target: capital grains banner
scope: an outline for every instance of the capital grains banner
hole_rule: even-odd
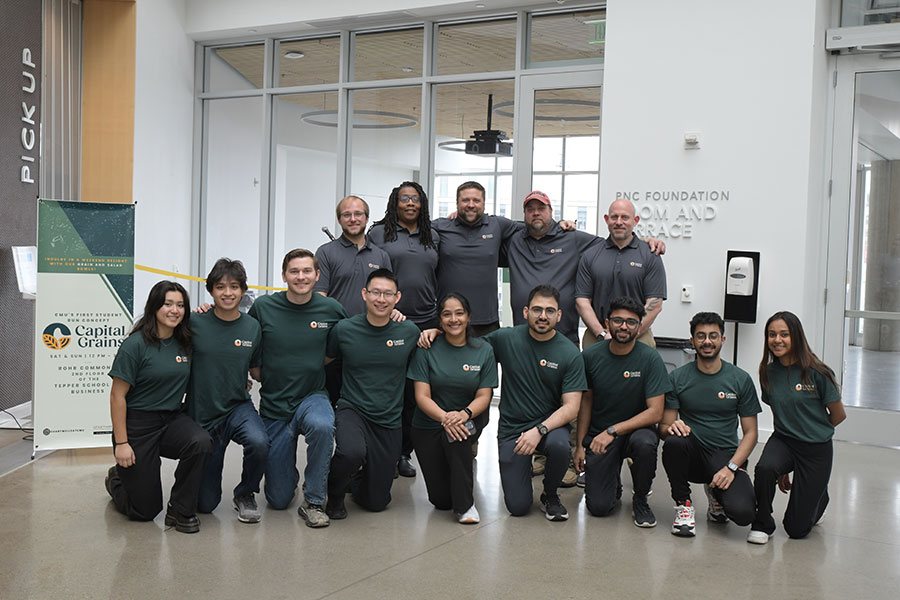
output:
[[[110,443],[109,393],[111,381],[107,374],[120,344],[130,330],[133,318],[134,205],[116,204],[38,200],[38,265],[35,321],[34,400],[34,450],[105,446]]]

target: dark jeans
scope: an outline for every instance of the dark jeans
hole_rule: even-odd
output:
[[[632,458],[631,473],[635,495],[646,495],[650,490],[656,472],[658,437],[654,428],[643,428],[617,437],[608,445],[605,454],[595,454],[589,447],[593,437],[589,435],[581,442],[586,449],[585,470],[585,499],[587,508],[592,515],[601,517],[608,515],[615,509],[621,486],[621,466],[626,457]]]
[[[202,513],[210,513],[220,504],[222,493],[222,476],[226,449],[232,440],[243,447],[242,478],[232,492],[235,498],[259,492],[259,485],[263,475],[269,448],[268,437],[262,421],[251,401],[246,401],[233,409],[223,421],[208,430],[212,440],[212,453],[204,469],[199,493],[198,510]]]
[[[450,442],[443,428],[427,429],[413,427],[411,435],[420,467],[424,477],[429,501],[439,510],[452,510],[461,515],[474,504],[473,489],[474,477],[473,472],[472,445],[475,437],[471,436],[465,440]],[[487,410],[473,419],[479,431],[486,421]]]
[[[532,474],[532,455],[516,455],[514,450],[519,434],[512,436],[498,441],[498,449],[501,481],[506,507],[513,516],[521,516],[527,514],[533,502]],[[544,491],[549,496],[555,495],[569,464],[569,425],[564,426],[550,431],[538,444],[536,450],[547,457],[543,481]]]
[[[669,435],[663,444],[662,461],[670,483],[673,499],[677,504],[691,499],[690,482],[709,484],[715,474],[727,465],[733,455],[733,450],[710,449],[701,445],[693,435],[685,436]],[[735,474],[733,481],[726,491],[713,487],[711,491],[716,500],[721,504],[727,517],[740,526],[750,525],[755,515],[755,501],[753,485],[747,472],[745,462]]]
[[[153,520],[163,509],[162,489],[160,477],[161,457],[179,460],[175,473],[175,482],[171,490],[169,504],[181,515],[194,515],[197,511],[198,495],[204,466],[211,452],[212,444],[209,434],[192,420],[185,411],[150,411],[128,410],[126,420],[128,440],[135,454],[135,464],[127,468],[117,466],[116,473],[110,480],[110,490],[116,508],[132,520],[143,521]]]
[[[827,489],[833,463],[833,446],[831,440],[821,443],[803,442],[774,432],[769,439],[755,468],[754,485],[756,497],[757,511],[751,529],[771,534],[775,531],[775,522],[772,516],[773,509],[772,505],[778,478],[787,473],[794,473],[788,504],[783,520],[783,527],[790,538],[802,538],[806,536],[825,511],[829,500]]]
[[[385,509],[391,500],[391,490],[396,463],[399,459],[402,433],[400,429],[389,429],[370,422],[343,400],[335,409],[335,452],[332,458],[328,483],[329,502],[333,501],[350,491],[356,503],[368,510],[377,512]]]

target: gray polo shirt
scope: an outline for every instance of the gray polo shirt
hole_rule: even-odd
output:
[[[507,256],[510,270],[511,308],[515,325],[526,323],[522,308],[526,306],[529,292],[539,284],[554,285],[560,292],[560,308],[564,311],[556,329],[568,338],[578,343],[578,328],[579,318],[575,304],[575,288],[579,259],[585,251],[601,244],[603,239],[582,231],[564,231],[555,220],[549,230],[541,239],[535,239],[524,229],[513,235],[506,243],[504,249]]]
[[[395,273],[398,277],[401,299],[396,308],[416,324],[422,324],[436,317],[438,249],[440,245],[440,236],[436,231],[432,231],[432,240],[436,248],[426,248],[421,242],[418,228],[411,233],[404,227],[398,225],[396,239],[387,243],[384,238],[385,230],[384,224],[375,224],[368,233],[368,240],[383,250],[388,254]]]
[[[651,252],[648,243],[633,236],[631,241],[621,251],[610,238],[586,252],[579,262],[574,296],[592,299],[592,308],[602,323],[606,317],[606,309],[611,299],[620,296],[629,297],[643,303],[650,297],[665,299],[667,292],[665,271],[661,258]]]
[[[464,224],[458,217],[454,219],[440,218],[433,222],[432,229],[438,231],[441,240],[437,273],[438,285],[438,298],[451,291],[462,293],[469,301],[472,309],[471,321],[472,325],[483,325],[497,322],[499,318],[497,275],[502,243],[525,226],[502,217],[485,214],[474,228]]]
[[[392,269],[391,260],[387,253],[367,239],[365,245],[360,249],[342,234],[339,238],[321,245],[316,252],[321,276],[313,289],[317,292],[323,292],[339,301],[350,316],[363,313],[367,310],[361,292],[365,286],[368,275],[373,271],[380,268]]]

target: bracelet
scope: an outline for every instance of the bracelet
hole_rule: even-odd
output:
[[[467,413],[467,414],[470,419],[473,418],[473,414],[471,410],[467,407],[464,407],[462,410]]]
[[[126,441],[120,442],[114,442],[114,446],[122,445],[127,444],[129,443],[127,439]]]

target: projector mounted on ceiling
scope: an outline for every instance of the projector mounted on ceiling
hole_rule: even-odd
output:
[[[487,130],[476,130],[471,137],[465,144],[465,154],[484,156],[507,157],[512,156],[512,143],[508,142],[508,138],[505,132],[491,129],[492,115],[492,103],[493,97],[490,93],[488,97],[487,122]]]

